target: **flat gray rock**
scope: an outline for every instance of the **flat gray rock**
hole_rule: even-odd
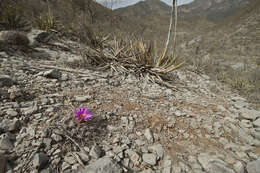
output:
[[[147,170],[143,170],[142,172],[139,173],[154,173],[154,171],[150,169],[145,169]]]
[[[91,149],[89,155],[90,153],[90,156],[96,159],[100,158],[102,153],[102,151],[101,147],[100,147],[96,145],[94,145]]]
[[[49,158],[47,154],[43,153],[38,153],[36,154],[35,155],[33,160],[33,164],[34,168],[39,169],[37,170],[41,170],[46,167],[49,161]]]
[[[71,167],[71,165],[66,162],[63,162],[61,166],[61,168],[63,172]]]
[[[41,170],[41,172],[39,173],[50,173],[54,172],[50,169],[52,168],[48,168]]]
[[[258,131],[252,130],[251,132],[252,136],[256,138],[258,140],[260,140],[260,132]]]
[[[76,164],[74,163],[78,163],[77,162],[73,156],[65,156],[64,161],[71,165]]]
[[[10,151],[14,149],[14,145],[9,136],[4,134],[4,135],[1,136],[0,141],[0,149],[2,150],[6,150]]]
[[[46,43],[50,41],[53,36],[49,33],[45,31],[41,30],[33,29],[32,31],[27,34],[27,36],[30,42],[29,45],[32,46],[38,46],[40,42],[41,43]]]
[[[148,150],[156,154],[162,159],[164,155],[164,150],[162,145],[161,144],[158,144],[154,145],[150,146],[149,145]]]
[[[220,162],[212,162],[210,165],[209,169],[209,173],[236,173],[230,168],[229,168],[224,164]]]
[[[198,160],[203,168],[208,172],[211,173],[234,173],[234,171],[232,169],[228,168],[225,162],[217,158],[217,156],[212,156],[206,153],[202,153],[198,155]]]
[[[31,115],[37,112],[38,111],[38,107],[36,106],[29,106],[31,107],[23,108],[21,109],[22,115],[23,113],[26,117],[27,116]]]
[[[58,70],[54,69],[55,70],[51,69],[53,70],[49,70],[43,73],[43,76],[49,78],[56,79],[60,79],[62,77],[62,73]]]
[[[139,163],[140,157],[138,153],[130,149],[127,149],[125,152],[129,157],[131,161],[135,164]]]
[[[142,158],[144,162],[150,165],[156,165],[157,161],[157,156],[154,154],[143,154]]]
[[[78,154],[81,159],[83,162],[83,163],[87,163],[90,159],[90,156],[86,154],[79,152]]]
[[[145,129],[144,135],[148,141],[152,143],[154,140],[153,134],[151,130],[148,128],[149,129]]]
[[[260,118],[256,119],[258,120],[253,121],[253,125],[257,127],[260,127]]]
[[[249,120],[253,120],[253,122],[256,118],[260,117],[260,112],[255,110],[252,110],[244,108],[242,109],[241,110],[240,118],[248,119]]]
[[[12,117],[16,117],[18,114],[18,112],[12,109],[8,109],[6,112],[7,115]]]
[[[164,157],[163,164],[163,169],[162,173],[172,173],[172,161],[170,156],[168,155]]]
[[[138,139],[136,141],[135,139],[135,143],[139,146],[141,146],[145,145],[145,141]]]
[[[54,132],[51,136],[51,138],[57,142],[59,142],[63,140],[62,136],[61,136],[57,134],[54,134]]]
[[[260,158],[257,159],[257,160],[250,162],[247,164],[246,169],[248,173],[260,173]]]
[[[13,131],[17,131],[20,127],[20,120],[19,120],[16,118],[12,120],[8,119],[4,119],[0,124],[0,129],[4,131],[4,132]]]
[[[84,169],[80,170],[80,172],[85,173],[83,172],[92,173],[123,173],[123,169],[112,159],[110,158],[105,157],[101,158],[96,161],[88,166]]]
[[[236,172],[237,173],[244,173],[245,172],[245,168],[243,164],[239,161],[234,164],[234,169]]]
[[[85,102],[90,100],[91,98],[91,96],[87,96],[89,95],[85,96],[77,96],[75,97],[75,101],[80,102]]]

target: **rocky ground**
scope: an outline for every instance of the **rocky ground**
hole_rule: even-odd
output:
[[[54,41],[50,44],[44,43],[39,43],[39,34],[46,43],[49,37],[34,30],[34,34],[29,35],[31,48],[11,45],[0,48],[0,172],[32,172],[51,173],[60,172],[69,173],[73,172],[100,173],[134,172],[150,173],[260,173],[260,111],[253,109],[246,99],[232,92],[228,87],[213,81],[207,75],[198,75],[190,71],[182,69],[174,71],[174,81],[177,91],[143,80],[132,75],[123,75],[110,71],[97,71],[93,69],[70,67],[66,65],[82,58],[77,51],[81,45],[71,41]],[[86,106],[94,113],[94,117],[86,122],[76,122],[73,111],[81,105]]]

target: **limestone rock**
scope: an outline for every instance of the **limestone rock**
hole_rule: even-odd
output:
[[[34,168],[39,169],[37,170],[41,170],[46,167],[49,161],[49,159],[48,155],[45,155],[47,154],[40,152],[42,153],[39,153],[35,154],[33,161],[33,164]]]
[[[62,73],[58,70],[49,70],[43,73],[44,78],[45,77],[55,79],[60,79],[62,75]]]
[[[46,43],[50,41],[53,37],[53,35],[47,32],[46,31],[33,29],[32,31],[27,34],[28,38],[30,42],[30,46],[38,46],[40,42],[41,43]]]
[[[100,158],[102,154],[102,150],[99,146],[95,145],[91,148],[90,152],[90,156],[96,159]]]
[[[0,143],[0,148],[1,150],[5,150],[10,151],[14,149],[14,145],[12,139],[8,136],[10,135],[3,134],[2,136],[1,134]]]
[[[90,173],[123,173],[123,170],[113,159],[104,157],[99,159],[93,163],[92,163],[83,170],[81,170],[81,172],[85,172],[83,171]]]
[[[148,141],[152,143],[154,140],[153,134],[151,130],[149,129],[145,129],[144,135]]]
[[[201,153],[200,155],[199,153],[198,160],[204,169],[210,173],[217,173],[215,172],[222,173],[234,173],[234,171],[232,169],[228,168],[226,163],[223,161],[219,159],[215,156],[210,156],[209,154],[205,153]]]
[[[143,154],[142,158],[144,162],[150,165],[156,165],[157,161],[157,156],[154,154]]]
[[[162,159],[164,155],[164,150],[162,145],[161,144],[158,144],[154,145],[150,146],[149,145],[148,150],[156,154]]]
[[[260,158],[257,159],[257,160],[250,162],[247,164],[246,169],[248,173],[259,173],[260,171]]]
[[[260,118],[259,118],[253,122],[253,125],[257,127],[260,127]]]

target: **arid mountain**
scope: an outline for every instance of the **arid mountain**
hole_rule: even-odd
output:
[[[248,3],[253,0],[194,0],[192,3],[186,4],[179,7],[179,17],[184,19],[191,20],[199,19],[203,18],[214,22],[218,20],[222,20],[224,16],[225,17],[231,16],[237,10],[244,5]],[[142,1],[132,6],[122,8],[115,10],[115,12],[124,16],[139,18],[156,15],[160,17],[164,17],[169,16],[171,7],[164,3],[158,0],[145,0],[147,1]]]
[[[209,37],[215,37],[212,35],[219,35],[217,40],[221,40],[226,41],[225,47],[226,51],[235,50],[241,54],[255,56],[260,55],[258,51],[260,47],[260,0],[251,0],[250,4],[245,5],[237,10],[233,15],[228,17],[224,19],[215,26],[212,30],[208,32]]]
[[[260,58],[260,54],[259,50],[260,46],[260,0],[251,0],[250,3],[244,5],[237,10],[230,16],[219,21],[210,29],[197,33],[198,40],[197,45],[199,45],[200,51],[197,56],[199,59],[204,57],[209,60],[211,64],[203,64],[208,67],[207,69],[207,74],[211,74],[213,76],[237,89],[251,101],[260,105]],[[186,57],[193,57],[194,50]],[[187,46],[185,50],[189,49]]]
[[[158,0],[147,0],[145,1],[141,1],[137,3],[134,5],[114,10],[117,13],[123,16],[139,18],[141,18],[154,15],[165,16],[165,15],[168,16],[170,12],[171,7],[166,4],[165,3]]]
[[[111,10],[91,0],[88,1],[84,0],[75,0],[71,1],[57,0],[52,1],[32,0],[23,0],[19,1],[7,0],[0,0],[0,25],[7,23],[13,20],[10,20],[10,11],[15,14],[18,18],[22,17],[23,18],[30,23],[31,23],[34,28],[45,29],[52,26],[45,26],[47,25],[51,25],[51,23],[59,24],[60,27],[51,28],[59,31],[70,30],[72,29],[72,33],[75,33],[75,30],[80,32],[86,30],[85,26],[92,29],[98,33],[118,33],[122,32],[127,33],[136,32],[139,28],[140,24],[133,23],[134,21],[130,18],[118,15]],[[47,22],[53,19],[56,21]],[[4,31],[4,27],[0,26],[1,31],[1,27]],[[15,22],[15,16],[14,19]]]
[[[180,12],[180,16],[183,17],[190,19],[201,17],[206,19],[212,21],[222,20],[225,17],[227,17],[233,14],[237,10],[244,5],[249,3],[251,1],[249,0],[195,0],[191,3],[186,5],[184,5],[179,8]]]

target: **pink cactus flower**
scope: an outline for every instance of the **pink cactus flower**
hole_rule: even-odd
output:
[[[75,118],[78,120],[82,120],[87,121],[87,120],[91,119],[91,118],[93,115],[93,113],[89,111],[86,107],[80,107],[79,109],[75,109]]]

